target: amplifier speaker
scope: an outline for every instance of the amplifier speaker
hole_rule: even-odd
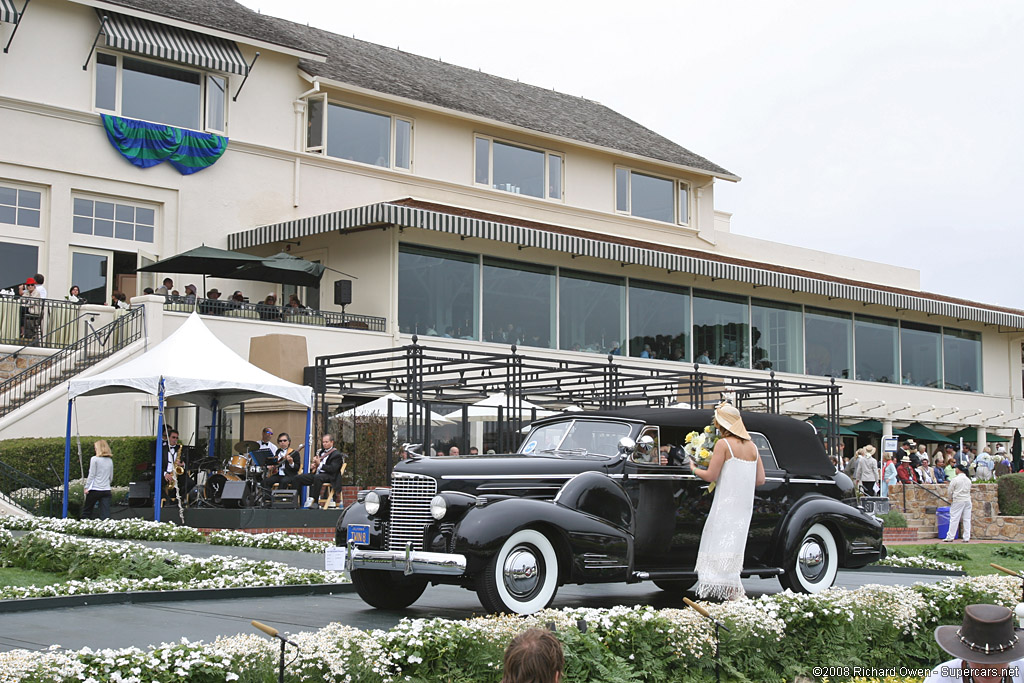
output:
[[[252,500],[252,494],[249,481],[226,481],[221,496],[221,502],[225,507],[234,508],[251,506]]]
[[[298,491],[294,490],[274,490],[272,496],[271,507],[274,509],[296,509],[298,506]]]
[[[326,392],[326,369],[322,366],[307,366],[303,368],[303,384],[312,387],[314,392],[322,394]]]
[[[153,505],[153,486],[152,482],[130,482],[129,486],[128,501],[129,507],[148,507]]]
[[[342,279],[334,281],[334,304],[344,307],[352,303],[352,281],[347,279]]]

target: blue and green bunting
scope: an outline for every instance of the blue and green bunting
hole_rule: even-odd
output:
[[[103,114],[102,119],[108,139],[124,158],[134,165],[143,168],[151,167],[168,160],[182,175],[188,175],[202,170],[214,164],[226,151],[228,142],[227,137]]]

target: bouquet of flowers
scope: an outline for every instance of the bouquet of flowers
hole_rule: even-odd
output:
[[[713,425],[708,425],[703,430],[691,432],[685,438],[684,452],[693,458],[695,466],[706,470],[710,462],[714,446],[719,437]],[[715,481],[708,485],[708,494],[714,490]]]

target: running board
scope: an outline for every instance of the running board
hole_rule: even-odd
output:
[[[699,577],[695,571],[650,570],[652,571],[635,571],[632,575],[632,581],[659,580],[695,580]],[[763,578],[771,578],[780,576],[786,573],[783,568],[764,567],[744,569],[740,572],[741,579],[754,577]]]

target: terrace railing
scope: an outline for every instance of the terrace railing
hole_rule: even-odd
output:
[[[59,516],[62,512],[63,496],[60,487],[51,487],[40,481],[3,462],[0,462],[0,495],[34,515],[41,516]]]
[[[350,314],[342,312],[326,311],[302,308],[216,299],[200,299],[192,301],[182,297],[169,296],[164,305],[164,311],[192,312],[197,309],[200,315],[204,315],[256,320],[273,323],[363,330],[382,332],[386,331],[386,319],[382,317]]]
[[[98,329],[89,332],[73,343],[54,354],[40,361],[18,374],[0,383],[0,417],[7,415],[48,390],[142,338],[144,333],[144,309],[140,307],[117,312],[113,322]]]
[[[90,314],[83,313],[81,304],[61,300],[11,296],[0,296],[0,344],[61,349],[67,348],[79,340],[83,332],[82,319]]]

